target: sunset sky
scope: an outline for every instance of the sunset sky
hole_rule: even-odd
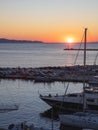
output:
[[[82,38],[83,32],[85,27],[89,28],[88,29],[88,41],[98,41],[98,0],[0,0],[0,37],[3,38],[15,39],[36,40],[41,40],[47,42],[75,42],[79,42]]]

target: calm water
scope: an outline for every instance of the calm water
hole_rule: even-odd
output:
[[[52,124],[51,119],[43,117],[40,116],[40,113],[50,108],[50,107],[39,98],[39,93],[43,94],[47,94],[51,93],[56,94],[56,93],[63,94],[67,84],[57,82],[49,84],[37,83],[33,83],[33,81],[15,80],[0,80],[0,107],[3,103],[3,105],[10,104],[13,106],[15,104],[19,104],[19,110],[5,113],[0,113],[0,127],[4,127],[6,128],[8,124],[12,123],[16,123],[22,121],[27,121],[30,123],[34,123],[35,126],[41,126],[46,128],[51,129]],[[71,65],[75,62],[74,61],[76,55],[76,51],[65,51],[63,50],[66,46],[62,44],[61,45],[55,44],[27,44],[0,44],[0,67],[19,67],[17,66],[24,67],[35,67],[50,66],[54,66]],[[74,92],[81,91],[83,85],[79,83],[75,84],[71,83],[69,87],[68,92]],[[93,51],[87,53],[87,64],[93,64],[94,62],[95,57],[97,53],[96,50],[94,53]],[[82,64],[82,62],[83,52],[80,52],[77,64]],[[54,130],[58,130],[60,125],[59,121],[54,121]],[[94,44],[93,45],[89,45],[89,48],[97,48],[98,46],[98,45]],[[96,60],[96,64],[98,63]]]
[[[45,95],[46,94],[52,93],[53,94],[59,93],[60,94],[64,94],[64,91],[67,84],[65,82],[65,84],[57,82],[49,84],[45,84],[41,83],[34,84],[33,82],[34,81],[13,80],[15,81],[9,80],[1,80],[0,85],[0,103],[4,105],[7,104],[12,104],[13,107],[13,104],[19,104],[19,110],[15,111],[13,111],[5,113],[0,113],[0,126],[6,128],[8,124],[12,123],[16,123],[22,121],[28,121],[28,123],[32,123],[33,122],[35,126],[41,126],[46,128],[51,129],[52,124],[51,119],[43,117],[40,116],[40,113],[45,111],[51,107],[49,106],[41,100],[40,101],[39,94],[40,93]],[[71,83],[68,91],[71,92],[75,92],[80,91],[80,88],[82,88],[82,84],[74,84],[74,87],[72,87],[73,85],[73,83]],[[57,130],[58,130],[60,125],[59,121],[54,121],[54,129]]]
[[[65,49],[67,46],[63,44],[29,44],[31,43],[25,44],[1,44],[0,42],[0,67],[19,67],[17,66],[24,67],[32,67],[49,66],[57,66],[68,65],[72,65],[74,62],[77,52],[78,51],[64,51],[64,47]],[[87,55],[87,64],[93,64],[95,57],[96,53],[97,54],[96,50],[94,53],[94,51],[90,52],[88,50]],[[78,58],[77,64],[82,64],[83,62],[83,52],[81,51]],[[89,48],[98,48],[98,44],[90,44],[86,47]],[[73,48],[78,48],[78,46],[76,45],[74,46],[71,47]]]

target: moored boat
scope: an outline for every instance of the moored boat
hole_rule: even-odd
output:
[[[60,121],[62,124],[74,127],[82,128],[85,129],[85,128],[90,129],[98,130],[98,114],[96,113],[91,113],[91,112],[86,110],[87,108],[87,106],[86,101],[87,103],[85,92],[86,87],[85,84],[85,72],[86,58],[86,35],[87,29],[85,29],[85,35],[84,50],[84,75],[83,90],[83,108],[82,112],[78,112],[73,114],[65,114],[59,115]],[[97,101],[98,103],[98,100]]]
[[[84,94],[83,92],[77,93],[66,94],[66,91],[64,95],[40,95],[40,98],[49,105],[57,109],[64,111],[72,112],[73,113],[78,111],[82,111],[83,110]],[[87,109],[89,109],[90,111],[94,110],[92,111],[98,111],[98,91],[94,90],[92,85],[92,88],[91,89],[91,86],[90,86],[86,88],[85,86],[85,101],[86,99]],[[86,67],[85,65],[85,69],[86,71]],[[85,79],[86,81],[86,77],[85,75]],[[85,31],[86,33],[86,28]],[[84,54],[86,54],[85,52]],[[84,58],[86,58],[85,56]],[[86,48],[85,49],[86,51]],[[67,92],[67,89],[66,90]]]
[[[92,77],[92,78],[88,80],[88,84],[94,86],[98,87],[98,77],[94,76],[96,77]]]
[[[40,95],[40,98],[44,101],[49,105],[53,107],[58,110],[65,111],[72,113],[79,111],[82,111],[83,109],[83,92],[79,93],[73,93],[65,95],[53,95],[53,96],[49,94],[50,95],[46,96]],[[92,110],[90,111],[94,110],[92,111],[98,111],[98,93],[97,91],[93,91],[93,89],[89,88],[88,88],[84,91],[86,91],[85,93],[85,97],[87,101],[87,109]]]
[[[78,112],[71,115],[69,113],[68,115],[66,114],[59,115],[60,121],[63,125],[71,126],[80,128],[83,129],[81,128],[85,129],[83,128],[87,129],[91,129],[98,130],[98,114],[93,114],[85,112]]]

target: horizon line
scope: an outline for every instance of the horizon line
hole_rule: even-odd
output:
[[[68,44],[68,42],[59,42],[59,41],[55,41],[55,42],[52,41],[51,42],[48,42],[48,41],[42,41],[42,40],[27,40],[27,39],[10,39],[10,38],[5,38],[4,36],[3,38],[0,38],[0,40],[5,40],[5,42],[4,43],[10,43],[8,41],[16,41],[17,42],[19,41],[19,42],[39,42],[40,43],[41,42],[41,43],[48,43],[48,44]],[[86,43],[90,43],[91,44],[91,43],[98,43],[98,41],[90,41]],[[78,44],[82,42],[73,42],[73,43],[69,43],[69,44]],[[1,43],[2,41],[0,41]],[[7,40],[9,40],[7,41]]]

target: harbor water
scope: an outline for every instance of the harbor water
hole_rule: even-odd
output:
[[[26,121],[30,123],[32,123],[36,126],[38,126],[43,127],[48,129],[52,129],[52,122],[51,118],[43,117],[39,114],[47,110],[51,108],[51,107],[44,102],[39,98],[39,94],[41,94],[46,95],[50,93],[55,94],[64,94],[64,90],[66,89],[67,83],[68,82],[64,82],[44,83],[34,83],[34,81],[30,80],[15,80],[1,79],[0,82],[0,106],[6,105],[10,105],[12,106],[15,104],[19,105],[19,109],[15,111],[0,113],[0,127],[7,128],[8,124],[21,122],[22,121]],[[15,44],[17,43],[12,44],[0,43],[0,67],[34,67],[32,68],[37,67],[56,66],[73,65],[77,51],[64,51],[64,48],[66,48],[66,45],[62,44],[44,44],[39,43],[35,44],[27,43],[29,44]],[[75,92],[80,92],[82,89],[82,83],[70,83],[68,90],[68,93]],[[94,64],[94,62],[97,52],[95,51],[88,51],[87,54],[87,64]],[[80,65],[83,64],[83,52],[81,51],[78,59],[76,63]],[[59,130],[60,125],[59,118],[58,120],[54,120],[54,130]],[[89,44],[88,47],[91,48],[98,48],[98,44]],[[72,48],[76,47],[78,48],[77,44]],[[96,64],[98,64],[97,60],[96,59]]]

